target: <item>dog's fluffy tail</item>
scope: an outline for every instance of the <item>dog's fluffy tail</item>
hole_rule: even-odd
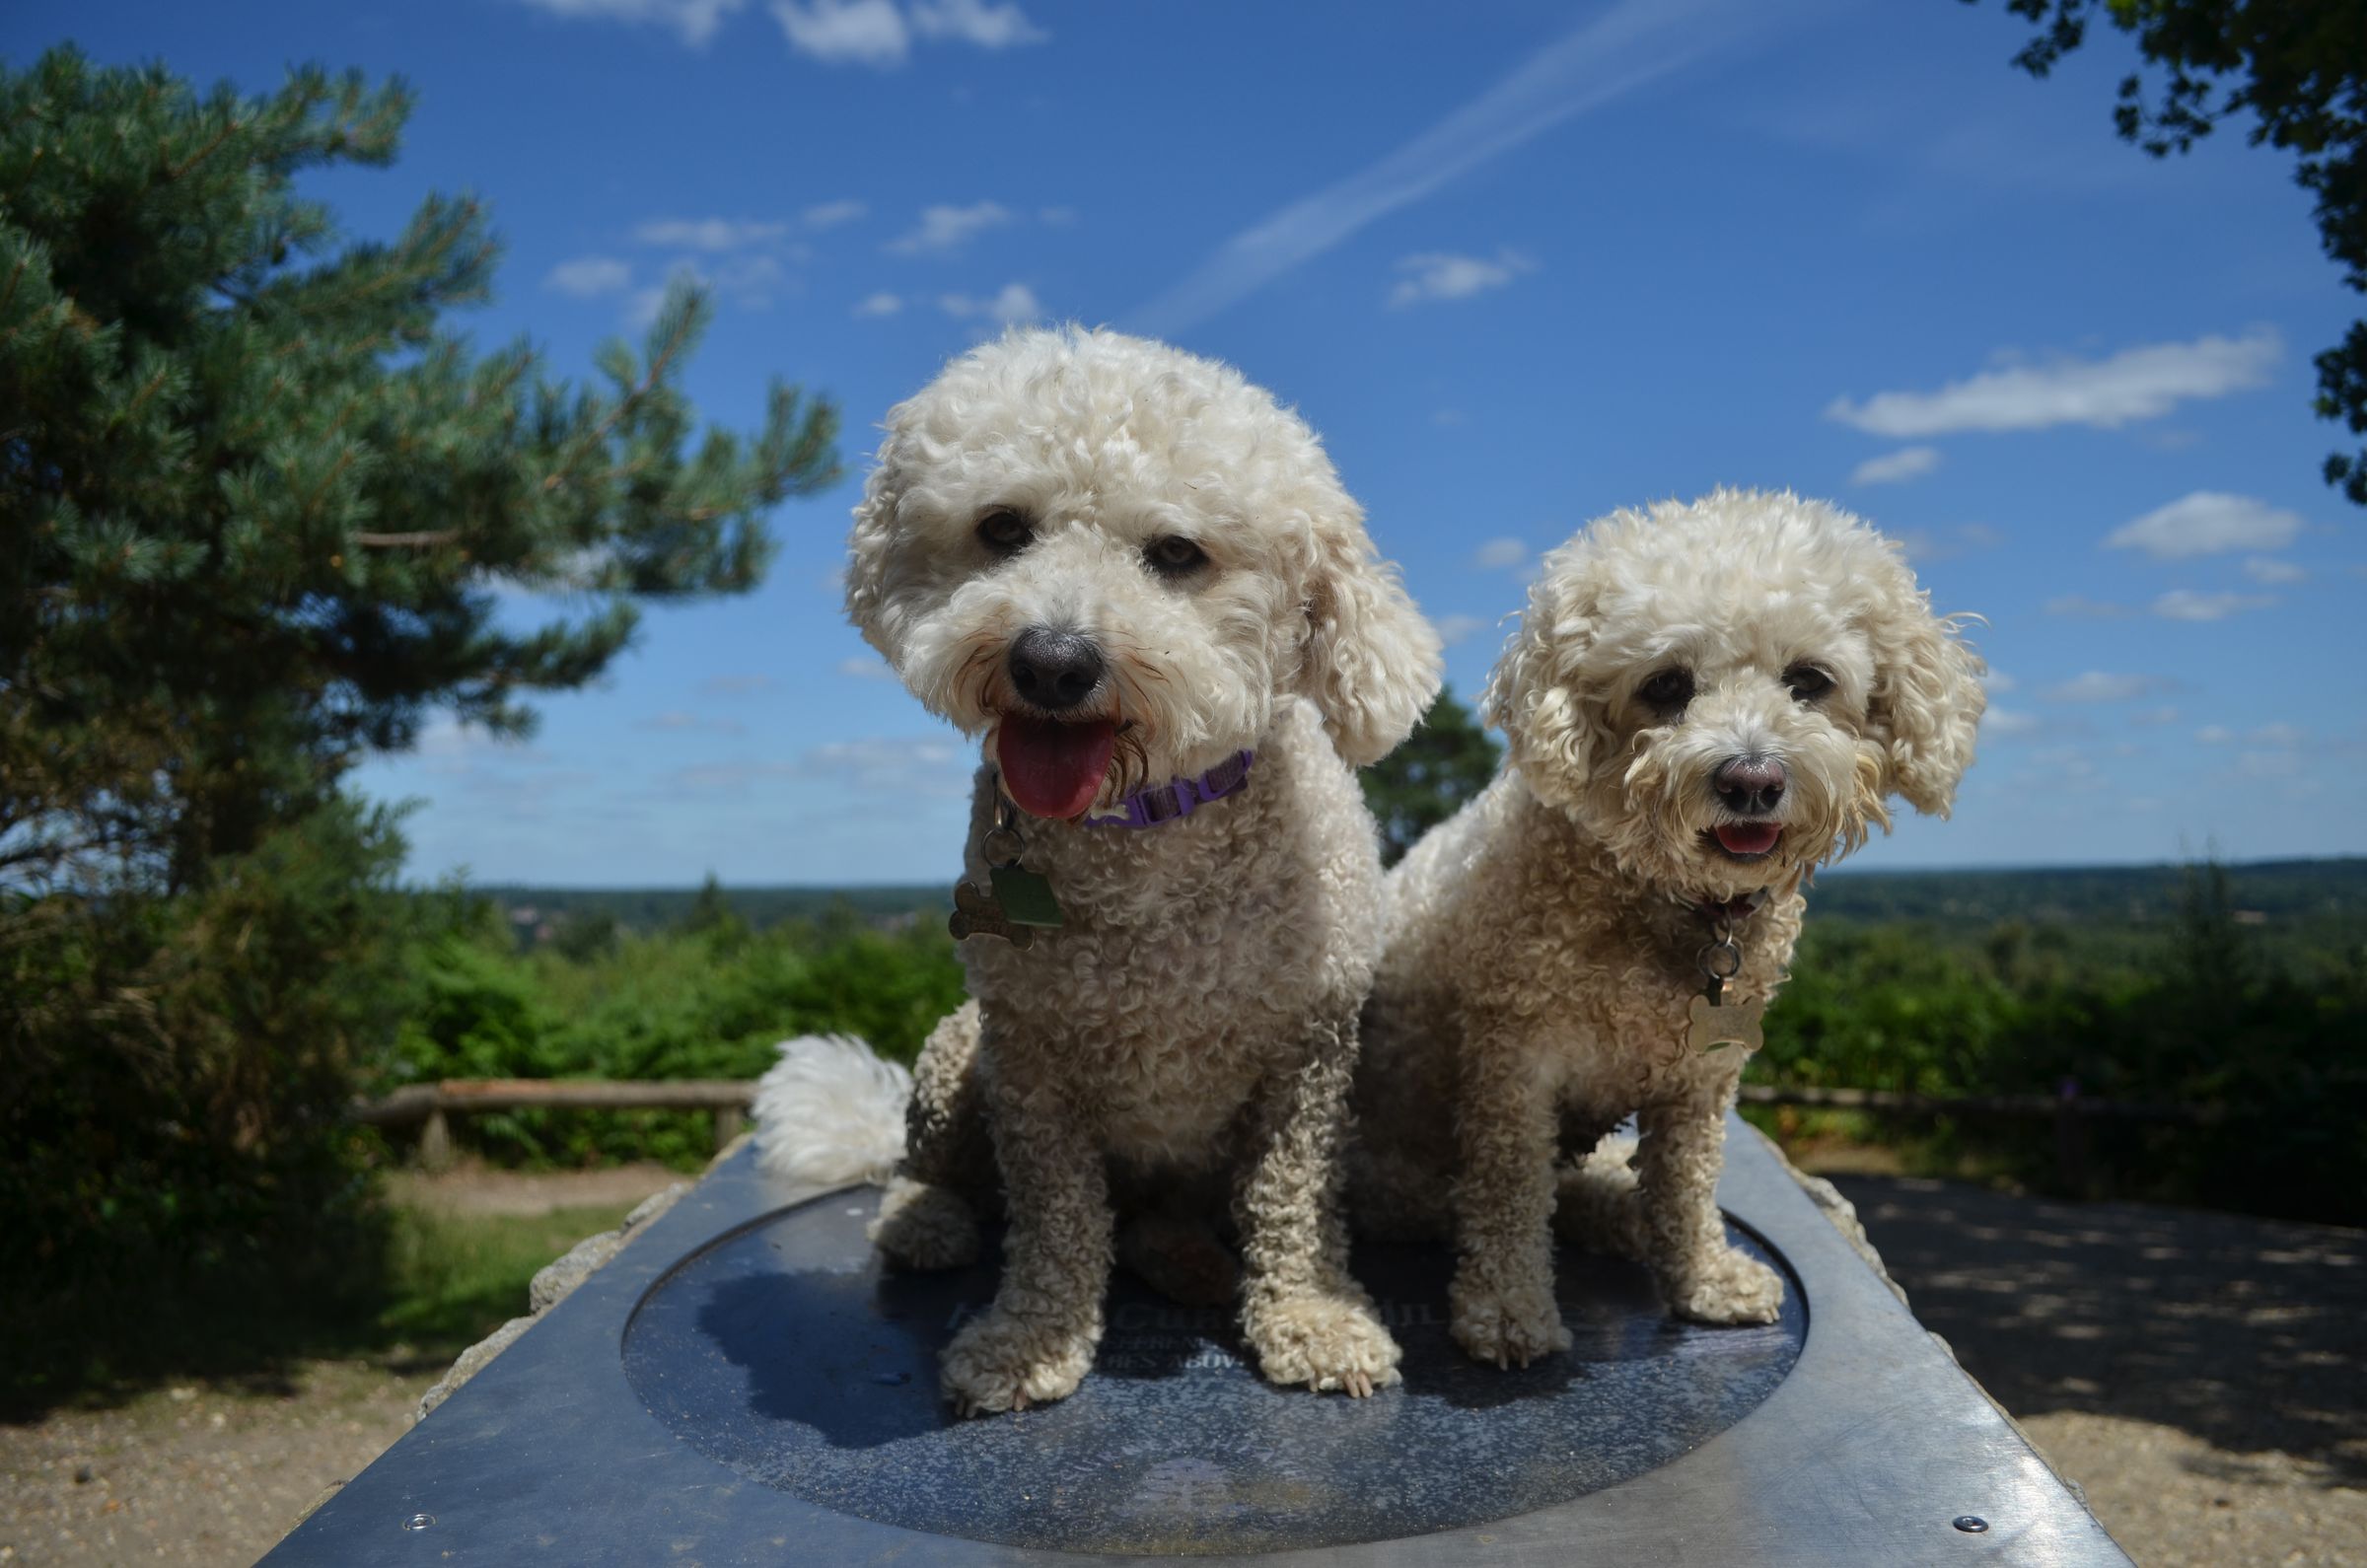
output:
[[[886,1182],[904,1153],[906,1105],[911,1096],[911,1078],[905,1067],[880,1059],[863,1041],[847,1035],[807,1035],[781,1042],[778,1062],[760,1078],[753,1105],[759,1165],[767,1172],[802,1185],[841,1186],[863,1181]]]
[[[1646,1239],[1636,1175],[1631,1164],[1637,1145],[1631,1138],[1609,1138],[1577,1163],[1560,1168],[1554,1227],[1561,1239],[1589,1250],[1635,1260],[1646,1256]]]

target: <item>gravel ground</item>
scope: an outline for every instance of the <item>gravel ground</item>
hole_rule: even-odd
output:
[[[1922,1179],[1834,1174],[1829,1177],[1857,1205],[1870,1236],[1916,1312],[2065,1473],[2083,1486],[2098,1517],[2139,1563],[2155,1568],[2232,1564],[2367,1565],[2367,1233],[2143,1205],[2055,1203]]]
[[[301,1365],[278,1390],[185,1386],[153,1390],[113,1409],[56,1412],[34,1426],[0,1426],[0,1563],[100,1568],[150,1563],[201,1568],[251,1564],[328,1487],[356,1473],[407,1428],[410,1406],[443,1370],[331,1361]]]
[[[1922,1318],[2087,1495],[2105,1525],[2148,1568],[2230,1564],[2367,1565],[2367,1234],[2128,1204],[2066,1205],[1894,1176],[1833,1174]],[[270,1387],[199,1386],[155,1390],[109,1410],[59,1412],[32,1426],[0,1426],[0,1563],[84,1568],[139,1563],[240,1568],[264,1551],[325,1488],[353,1474],[407,1428],[409,1407],[443,1368],[368,1362],[312,1362]],[[634,1199],[677,1178],[660,1167],[553,1177],[474,1171],[406,1181],[402,1201],[514,1214]]]

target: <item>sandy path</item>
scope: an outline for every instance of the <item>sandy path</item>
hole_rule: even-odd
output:
[[[1964,1364],[2086,1491],[2098,1516],[2139,1562],[2153,1568],[2231,1564],[2367,1565],[2367,1233],[2136,1204],[2064,1204],[1905,1177],[1834,1175],[1923,1322],[1950,1342]]]

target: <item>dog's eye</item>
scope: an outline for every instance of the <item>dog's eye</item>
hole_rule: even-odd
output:
[[[1833,684],[1831,677],[1825,672],[1811,665],[1799,664],[1786,669],[1783,679],[1795,698],[1802,701],[1811,701],[1829,692]]]
[[[1194,541],[1180,535],[1168,535],[1154,541],[1145,548],[1145,559],[1155,573],[1165,578],[1178,578],[1188,575],[1207,563],[1208,556]]]
[[[1673,669],[1660,672],[1649,677],[1638,687],[1637,694],[1649,706],[1666,714],[1681,712],[1689,701],[1694,692],[1694,680],[1691,672],[1682,669]]]
[[[1013,555],[1024,549],[1032,539],[1032,525],[1024,514],[1010,508],[996,508],[982,516],[976,527],[976,535],[989,551],[1001,556]]]

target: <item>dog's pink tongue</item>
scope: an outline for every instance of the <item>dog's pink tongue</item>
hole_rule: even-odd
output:
[[[1108,720],[1064,724],[1016,714],[1004,718],[997,733],[997,758],[1006,791],[1018,806],[1035,817],[1049,819],[1069,819],[1087,810],[1099,792],[1112,753],[1116,726]]]
[[[1772,849],[1782,833],[1780,823],[1720,823],[1713,832],[1724,849],[1734,854],[1760,854]]]

